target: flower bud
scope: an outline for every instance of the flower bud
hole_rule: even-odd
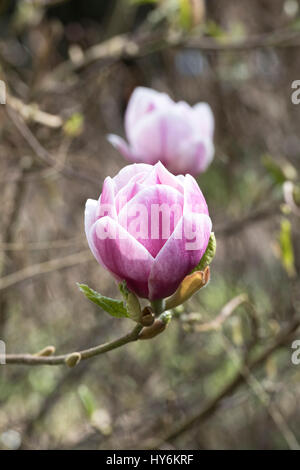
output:
[[[155,320],[151,326],[143,328],[138,338],[139,339],[143,340],[150,339],[158,335],[164,331],[167,327],[172,317],[171,312],[166,311],[162,314],[156,319]]]
[[[146,327],[147,327],[151,326],[154,322],[155,318],[155,315],[152,310],[149,306],[147,306],[143,309],[141,319],[141,324]]]
[[[81,359],[81,354],[77,352],[73,352],[75,353],[71,353],[66,359],[65,362],[68,367],[72,368],[78,365]]]
[[[210,269],[208,265],[203,271],[197,271],[185,277],[185,278],[180,285],[176,292],[170,297],[166,301],[166,308],[171,309],[180,305],[190,298],[193,294],[199,290],[207,284],[210,278]]]

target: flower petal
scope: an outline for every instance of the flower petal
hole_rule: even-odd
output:
[[[149,279],[149,299],[153,300],[168,297],[174,293],[186,275],[198,264],[204,253],[208,243],[212,225],[209,216],[202,214],[189,214],[184,216],[178,224],[173,234],[165,244],[154,260]],[[197,235],[193,239],[193,234]]]
[[[158,92],[149,88],[143,87],[137,87],[132,94],[129,101],[125,115],[125,128],[127,137],[130,142],[135,127],[142,118],[147,114],[159,109],[164,109],[174,103],[171,99],[167,94]]]
[[[131,140],[132,152],[140,158],[151,164],[157,163],[159,160],[173,172],[172,165],[174,166],[179,155],[178,150],[182,142],[193,137],[193,128],[189,121],[183,119],[177,111],[175,107],[170,107],[168,111],[156,111],[144,117],[135,127],[132,133]]]
[[[115,206],[115,183],[111,177],[106,177],[103,184],[102,192],[100,198],[100,203],[98,207],[97,218],[103,217],[108,215],[112,218],[116,219],[117,217]]]
[[[92,226],[95,222],[97,217],[97,210],[99,202],[97,200],[89,199],[86,202],[85,208],[84,221],[85,227],[85,231],[87,238],[90,230]]]
[[[198,185],[196,181],[191,175],[187,174],[185,177],[184,186],[184,215],[186,215],[193,212],[193,213],[204,214],[209,215],[207,204],[202,192]]]
[[[127,184],[131,181],[132,178],[139,174],[142,176],[145,175],[145,176],[152,171],[153,167],[150,165],[143,163],[133,163],[135,164],[128,165],[121,169],[119,173],[113,178],[114,184],[115,182],[116,193]]]
[[[108,217],[103,217],[96,222],[92,228],[91,233],[91,238],[97,253],[97,260],[101,262],[118,280],[125,280],[129,288],[142,297],[148,297],[148,279],[153,262],[153,258],[146,249],[115,221]]]
[[[195,121],[198,131],[199,129],[203,133],[211,138],[213,137],[215,123],[214,122],[214,116],[211,107],[206,103],[198,103],[192,108],[195,112]]]
[[[173,232],[182,215],[183,211],[184,198],[180,192],[169,186],[159,184],[147,187],[141,191],[126,204],[120,212],[118,218],[120,224],[136,239],[146,248],[154,258]]]

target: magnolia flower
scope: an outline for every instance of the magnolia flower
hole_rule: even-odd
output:
[[[153,300],[162,299],[173,294],[187,274],[196,267],[205,252],[210,236],[212,225],[205,199],[198,185],[192,176],[173,175],[159,162],[154,166],[143,164],[133,164],[125,167],[113,178],[107,177],[104,182],[102,192],[98,200],[89,199],[86,204],[85,217],[85,229],[89,246],[97,261],[109,271],[119,282],[126,281],[128,288],[139,296]]]
[[[167,94],[158,92],[144,87],[137,87],[133,93],[129,101],[125,116],[125,130],[129,145],[120,137],[112,134],[108,136],[109,141],[122,153],[125,158],[131,162],[154,164],[160,161],[174,174],[183,174],[188,173],[195,175],[205,171],[213,159],[214,149],[213,141],[214,119],[212,111],[209,105],[205,103],[199,103],[192,107],[184,102],[175,103]]]

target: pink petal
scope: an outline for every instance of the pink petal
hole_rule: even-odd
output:
[[[209,216],[202,214],[190,214],[183,217],[177,226],[173,234],[155,258],[151,271],[149,279],[149,299],[152,300],[168,297],[174,293],[186,275],[198,264],[204,253],[208,243],[212,225]],[[196,244],[194,243],[191,231],[188,229],[192,229],[193,233],[197,234]]]
[[[211,107],[206,103],[197,103],[193,108],[195,112],[195,125],[199,131],[205,135],[209,136],[211,139],[213,136],[215,123],[214,125],[214,116]]]
[[[166,111],[160,111],[154,112],[144,117],[135,127],[132,132],[131,141],[132,151],[140,159],[146,161],[151,164],[157,163],[159,160],[170,169],[169,164],[172,164],[178,157],[178,150],[182,142],[192,138],[193,129],[189,122],[183,119],[173,107]]]
[[[115,206],[115,194],[116,190],[114,180],[110,177],[106,177],[103,184],[102,192],[100,198],[100,203],[98,207],[97,218],[103,217],[108,215],[116,220],[117,217]]]
[[[85,231],[87,238],[90,230],[92,226],[96,220],[97,216],[96,217],[98,205],[99,202],[97,200],[89,199],[86,201],[84,219],[85,227]]]
[[[115,221],[108,217],[104,217],[95,223],[91,231],[91,235],[92,241],[97,253],[96,259],[102,263],[118,280],[125,280],[129,288],[142,297],[148,297],[148,278],[153,263],[153,259],[149,252]]]
[[[113,178],[114,184],[115,182],[116,194],[122,188],[130,182],[133,177],[136,177],[136,175],[146,176],[148,174],[152,171],[153,167],[150,165],[142,163],[133,163],[135,164],[128,165],[121,169],[119,173]]]
[[[174,188],[164,185],[148,186],[141,191],[123,207],[119,214],[118,219],[120,224],[149,251],[154,258],[173,232],[178,222],[182,215],[184,199],[181,193]],[[159,213],[161,209],[161,216]]]
[[[191,175],[187,174],[185,177],[184,188],[184,214],[188,214],[192,212],[200,214],[205,214],[209,215],[207,204],[202,192],[199,187],[196,181]]]
[[[159,109],[164,109],[173,103],[171,99],[168,95],[164,93],[160,93],[152,89],[143,87],[137,87],[132,94],[129,101],[125,115],[125,128],[127,137],[130,142],[135,127],[145,115]]]

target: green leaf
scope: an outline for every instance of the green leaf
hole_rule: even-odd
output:
[[[179,1],[180,9],[180,21],[182,28],[188,30],[191,28],[192,24],[192,12],[191,5],[189,0],[181,0]]]
[[[194,268],[192,272],[198,271],[202,271],[209,265],[210,265],[215,255],[216,251],[216,239],[214,233],[215,232],[212,232],[205,252],[198,265]]]
[[[80,385],[78,389],[78,394],[86,413],[89,418],[91,418],[97,406],[96,401],[94,396],[90,390],[86,385]]]
[[[81,292],[83,292],[86,297],[104,310],[112,316],[119,318],[128,318],[128,313],[125,307],[123,302],[113,299],[104,296],[90,288],[86,285],[77,283],[78,286]]]
[[[281,223],[281,230],[279,236],[280,251],[281,259],[282,264],[286,271],[289,276],[292,277],[296,274],[295,266],[294,251],[293,249],[291,225],[290,221],[287,219],[283,219]]]

